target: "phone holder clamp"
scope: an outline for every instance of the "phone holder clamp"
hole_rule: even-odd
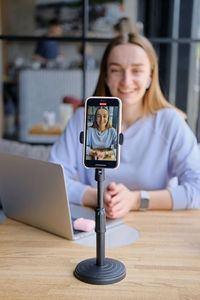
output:
[[[84,132],[82,131],[81,130],[79,140],[82,145],[84,142]],[[123,133],[120,133],[119,136],[119,144],[122,145],[124,140],[124,138]]]

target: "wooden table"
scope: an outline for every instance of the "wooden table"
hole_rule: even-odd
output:
[[[101,286],[87,284],[78,280],[72,275],[77,264],[82,260],[96,256],[94,248],[85,247],[39,230],[8,219],[0,226],[0,299],[96,299],[111,299],[164,300],[200,300],[200,211],[156,212],[147,212],[131,212],[126,219],[126,224],[133,226],[140,231],[140,238],[134,243],[123,247],[106,249],[106,256],[122,261],[126,265],[127,273],[126,278],[119,283]]]
[[[29,134],[42,135],[60,135],[62,132],[61,126],[59,124],[55,124],[57,125],[50,127],[46,127],[46,129],[43,123],[36,123],[34,126],[29,129]]]
[[[109,161],[116,161],[116,157],[114,154],[113,157],[110,155],[108,156],[107,156],[104,158],[99,160],[106,161],[106,160]],[[110,149],[106,148],[101,149],[97,148],[93,148],[93,150],[105,152],[106,151],[110,151]],[[93,160],[92,155],[87,155],[86,158],[88,160],[92,160],[92,158]]]

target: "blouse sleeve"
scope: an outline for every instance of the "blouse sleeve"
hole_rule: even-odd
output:
[[[79,137],[80,133],[83,129],[83,118],[81,112],[81,110],[77,110],[68,123],[66,128],[60,137],[53,146],[50,154],[49,161],[55,163],[60,164],[62,167],[64,172],[66,188],[69,201],[74,203],[81,204],[83,194],[88,185],[82,183],[76,179],[77,176],[78,164],[81,164],[82,162],[81,152],[78,150],[80,146]]]
[[[173,199],[173,209],[200,209],[200,151],[195,137],[193,133],[185,121],[178,114],[172,119],[171,127],[173,130],[171,148],[169,159],[169,172],[172,177],[175,176],[178,178],[178,185],[173,187],[168,187],[168,191],[169,190]]]
[[[86,147],[86,153],[88,156],[92,148],[92,128],[88,128],[87,133],[87,139],[86,144],[87,142]]]
[[[118,142],[117,137],[117,133],[115,129],[113,128],[110,129],[111,135],[111,149],[113,149],[116,156],[116,150],[118,145],[117,144]]]

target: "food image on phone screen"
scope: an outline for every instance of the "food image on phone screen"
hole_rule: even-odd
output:
[[[85,117],[84,140],[84,165],[87,167],[112,168],[116,168],[119,163],[119,134],[120,130],[121,110],[121,103],[120,99],[112,97],[91,97],[86,100],[85,107]]]

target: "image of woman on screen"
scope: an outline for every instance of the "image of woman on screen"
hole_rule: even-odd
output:
[[[93,125],[86,130],[88,130],[87,135],[87,141],[86,154],[88,158],[88,159],[101,160],[108,158],[115,159],[115,149],[117,145],[117,134],[115,129],[111,126],[110,121],[110,113],[107,107],[103,106],[105,107],[98,107],[95,113]]]

